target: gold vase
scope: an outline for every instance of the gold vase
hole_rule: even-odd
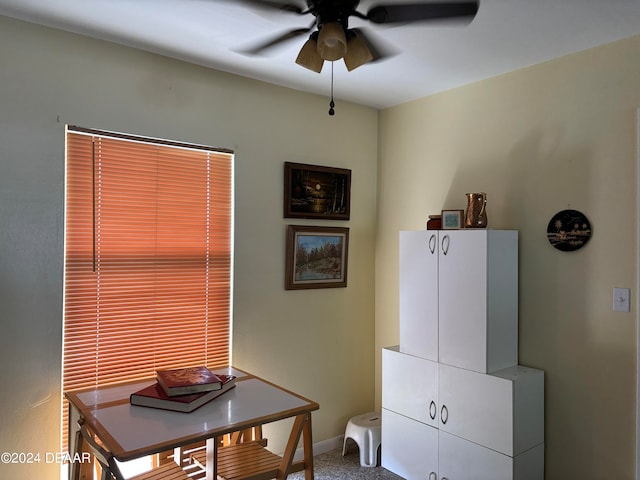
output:
[[[486,193],[467,193],[467,206],[465,214],[465,228],[487,228],[487,223],[486,202],[487,204]]]

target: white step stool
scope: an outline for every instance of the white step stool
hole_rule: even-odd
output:
[[[358,445],[360,456],[360,465],[364,467],[376,467],[378,463],[378,450],[381,444],[381,415],[377,412],[371,412],[353,417],[348,421],[345,432],[343,444],[343,450],[342,455],[345,455],[347,439],[351,439]]]

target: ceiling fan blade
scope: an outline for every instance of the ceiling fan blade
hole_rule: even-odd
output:
[[[387,59],[399,53],[386,45],[384,47],[379,40],[374,38],[368,30],[361,28],[353,28],[348,30],[361,38],[366,44],[373,57],[372,62]]]
[[[457,2],[453,3],[449,2],[427,3],[401,4],[377,5],[371,8],[365,17],[372,22],[380,24],[387,23],[406,23],[422,21],[450,19],[467,17],[471,19],[475,16],[478,10],[479,2],[475,1],[468,2]]]
[[[269,0],[235,0],[239,3],[243,3],[248,5],[254,7],[272,10],[278,10],[290,12],[300,14],[306,14],[307,10],[302,8],[298,5],[293,3],[286,3],[277,1]]]
[[[281,34],[267,41],[246,49],[238,50],[242,53],[253,55],[258,55],[275,46],[294,38],[296,38],[301,35],[306,34],[311,30],[311,26],[307,28],[300,28],[288,31]]]

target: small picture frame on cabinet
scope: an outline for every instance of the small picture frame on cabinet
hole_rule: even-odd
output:
[[[441,216],[442,218],[441,223],[442,221],[441,228],[444,229],[459,229],[463,228],[463,222],[464,210],[442,210]]]

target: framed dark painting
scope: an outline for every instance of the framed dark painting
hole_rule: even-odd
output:
[[[284,218],[296,218],[342,220],[349,220],[350,212],[351,170],[331,167],[285,162],[284,167]]]
[[[285,277],[285,290],[342,287],[347,287],[348,244],[349,240],[349,229],[340,227],[306,226],[288,225],[287,231]]]

